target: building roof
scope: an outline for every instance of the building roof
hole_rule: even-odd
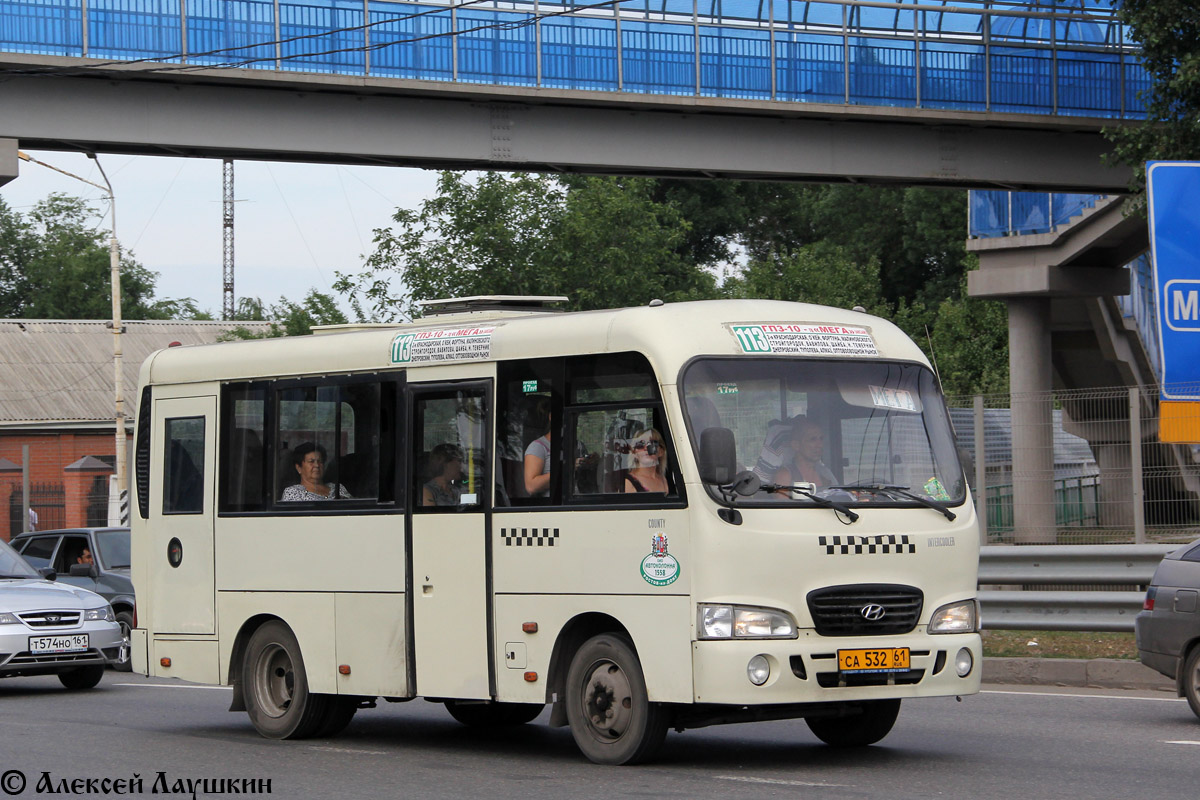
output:
[[[111,423],[114,415],[113,334],[107,321],[75,320],[0,320],[0,427],[58,426],[85,423]],[[234,327],[244,327],[257,332],[267,330],[269,323],[253,322],[177,321],[125,321],[122,338],[124,391],[126,415],[132,420],[137,408],[136,384],[141,364],[150,354],[175,342],[185,345],[211,344]]]

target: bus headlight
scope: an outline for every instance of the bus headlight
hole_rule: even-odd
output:
[[[927,633],[934,634],[973,633],[978,631],[978,616],[976,603],[974,599],[945,605],[937,609],[931,617]]]
[[[796,624],[789,614],[781,610],[741,606],[700,604],[699,608],[698,627],[698,639],[750,639],[797,638]]]

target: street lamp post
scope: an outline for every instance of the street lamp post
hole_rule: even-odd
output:
[[[23,160],[43,166],[104,191],[110,204],[111,230],[109,245],[110,255],[110,274],[112,309],[112,320],[109,324],[113,333],[114,393],[115,407],[115,467],[118,494],[123,506],[127,488],[126,471],[127,436],[125,426],[122,335],[123,330],[121,307],[120,268],[120,252],[116,232],[115,197],[111,184],[95,153],[89,153],[88,157],[94,160],[105,182],[103,186],[62,169],[38,160],[19,150],[18,156]]]

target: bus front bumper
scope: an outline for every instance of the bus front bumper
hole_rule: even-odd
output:
[[[982,672],[982,648],[980,634],[929,635],[917,632],[895,637],[820,637],[811,631],[801,631],[799,639],[777,640],[705,640],[693,642],[693,666],[695,703],[758,705],[967,695],[979,692]],[[909,668],[896,671],[843,671],[839,669],[839,651],[876,651],[897,648],[908,648]],[[761,685],[755,685],[749,676],[752,659],[759,668],[764,658],[770,671]],[[969,656],[970,670],[960,677],[959,667]]]

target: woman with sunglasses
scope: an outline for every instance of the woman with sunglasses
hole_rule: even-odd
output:
[[[633,438],[630,452],[634,461],[634,465],[627,474],[624,482],[625,492],[667,493],[669,488],[666,476],[667,466],[667,455],[664,441],[659,433],[653,428],[647,428],[637,432]]]

